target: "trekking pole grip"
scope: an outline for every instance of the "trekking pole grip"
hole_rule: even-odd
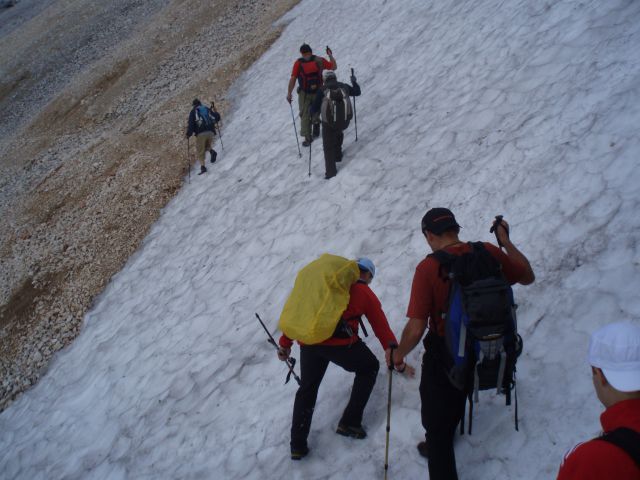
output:
[[[389,344],[390,352],[390,363],[388,367],[391,371],[395,370],[394,362],[393,358],[393,354],[394,350],[398,348],[398,345],[395,343],[391,343]]]
[[[494,233],[496,237],[497,242],[500,247],[504,247],[498,236],[498,229],[501,225],[506,231],[508,237],[508,229],[507,227],[503,225],[503,215],[497,215],[496,214],[494,223],[490,230],[490,233]]]

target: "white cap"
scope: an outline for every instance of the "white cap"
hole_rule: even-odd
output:
[[[598,329],[592,334],[589,347],[588,360],[591,365],[601,369],[610,384],[617,390],[624,392],[631,392],[640,391],[640,326],[637,322],[625,321],[611,324]]]
[[[331,70],[323,70],[322,74],[323,80],[324,81],[325,81],[330,77],[337,78],[335,71]]]

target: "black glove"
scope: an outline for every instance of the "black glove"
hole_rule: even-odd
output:
[[[355,76],[353,74],[350,78],[352,84],[356,84],[357,82],[357,80]]]

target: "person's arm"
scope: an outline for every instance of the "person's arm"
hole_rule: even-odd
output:
[[[386,317],[383,311],[379,300],[373,291],[366,287],[369,291],[367,297],[363,302],[363,311],[381,345],[384,350],[388,349],[390,344],[397,344],[397,340],[390,328]]]
[[[506,252],[506,254],[510,261],[520,266],[524,271],[524,272],[517,281],[519,283],[523,285],[529,285],[535,281],[535,275],[529,261],[524,254],[517,249],[510,240],[508,232],[508,223],[504,220],[496,227],[496,236],[498,240],[502,245]]]
[[[423,337],[427,327],[427,322],[425,319],[409,318],[402,332],[400,343],[397,349],[394,353],[394,360],[395,364],[404,362],[404,358],[415,348]]]
[[[349,87],[349,96],[360,96],[361,94],[361,89],[358,83],[354,80],[352,80],[352,86]]]
[[[335,59],[332,54],[333,53],[329,53],[328,55],[331,63],[331,69],[335,71],[338,68],[337,63]]]
[[[297,77],[292,76],[289,81],[286,100],[290,103],[292,102],[292,92],[294,88],[296,81]]]

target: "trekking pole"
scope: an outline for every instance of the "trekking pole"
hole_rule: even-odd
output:
[[[188,181],[190,185],[190,137],[187,137],[187,163],[188,177]]]
[[[296,362],[295,358],[291,357],[286,358],[286,363],[289,369],[289,372],[286,377],[285,384],[289,382],[292,375],[299,385],[301,384],[301,381],[294,371],[294,367]],[[268,342],[274,346],[279,352],[280,348],[273,337],[268,330],[258,314],[259,313],[255,313],[255,315],[265,331],[269,337]]]
[[[300,158],[302,157],[301,153],[300,146],[298,138],[297,129],[295,123],[295,117],[293,112],[293,108],[290,102],[290,106],[295,135]]]
[[[309,143],[309,166],[308,175],[310,178],[311,174],[311,159],[312,147],[312,143],[313,142]]]
[[[388,395],[387,413],[386,436],[385,459],[385,472],[384,479],[387,480],[388,466],[389,437],[390,433],[391,400],[392,388],[392,380],[394,367],[393,358],[393,350],[397,348],[396,344],[393,343],[389,345],[390,350],[390,365],[388,366],[389,370]]]
[[[220,124],[217,128],[217,131],[216,129],[215,122],[214,124],[214,131],[216,131],[219,136],[222,150],[224,150],[222,135],[221,129],[221,125]],[[211,108],[214,112],[218,113],[215,107],[215,105],[214,101],[211,101]],[[221,123],[221,120],[220,122],[217,123]]]
[[[356,137],[355,140],[357,143],[358,138],[357,123],[357,117],[356,102],[356,98],[357,97],[353,96],[353,103],[354,117],[355,133]],[[351,76],[354,77],[354,70],[355,69],[351,68]]]

